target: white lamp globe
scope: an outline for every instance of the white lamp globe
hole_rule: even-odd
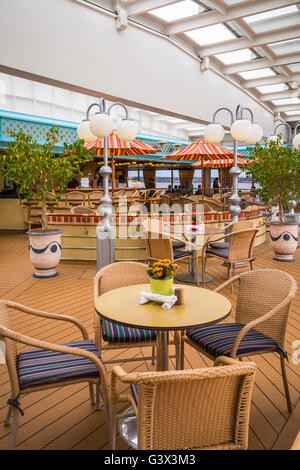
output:
[[[299,151],[300,149],[300,134],[296,134],[292,141],[293,143],[294,148],[298,149]]]
[[[253,126],[251,122],[249,120],[245,119],[237,119],[231,126],[231,134],[234,139],[238,141],[242,141],[246,142],[252,133]]]
[[[207,126],[204,132],[204,138],[207,142],[213,144],[217,144],[219,143],[223,140],[225,133],[224,129],[220,124],[214,123]]]
[[[83,139],[86,142],[90,142],[98,138],[91,132],[90,127],[90,121],[88,120],[83,120],[79,125],[77,129],[77,134],[79,138],[79,139]]]
[[[261,126],[257,124],[253,124],[252,127],[252,132],[250,136],[246,141],[246,143],[250,144],[254,144],[259,142],[262,138],[263,134],[263,130]]]
[[[118,125],[118,126],[116,130],[117,134],[122,141],[129,142],[136,138],[136,137],[138,133],[138,124],[136,121],[129,119],[123,119]]]
[[[96,113],[92,118],[90,122],[90,128],[93,133],[98,137],[101,138],[106,137],[112,132],[113,128],[113,121],[111,117],[106,113]]]

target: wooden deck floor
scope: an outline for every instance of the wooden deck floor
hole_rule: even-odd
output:
[[[0,297],[12,300],[43,310],[73,315],[86,325],[91,338],[93,330],[93,307],[92,282],[95,271],[95,265],[86,263],[60,263],[58,277],[45,280],[33,278],[28,255],[28,242],[25,234],[0,234]],[[17,449],[108,449],[104,417],[103,411],[97,411],[90,405],[87,385],[83,384],[33,393],[22,399],[22,404],[25,414],[20,423]],[[254,390],[251,411],[249,449],[289,449],[300,427],[300,366],[294,364],[290,359],[287,371],[294,411],[290,417],[287,412],[281,377],[279,359],[272,354],[264,357],[252,357],[259,367]],[[14,320],[15,328],[24,334],[53,342],[61,343],[79,339],[77,330],[72,327],[47,321],[17,313]],[[0,365],[0,449],[7,449],[11,430],[3,426],[3,422],[6,410],[6,402],[9,397],[9,380],[5,366]],[[272,260],[271,251],[267,245],[257,250],[256,268],[271,267],[287,270],[300,282],[300,250],[296,251],[296,263],[280,264]],[[291,343],[300,339],[300,288],[291,308],[287,332],[286,347],[290,358],[293,351]],[[111,356],[120,357],[120,365],[125,357],[139,356],[142,361],[123,365],[126,371],[151,370],[152,365],[143,360],[143,354],[139,347],[115,353],[105,352],[106,357]],[[225,280],[225,268],[216,260],[208,260],[208,271],[215,279],[206,286],[214,288]],[[187,346],[186,351],[186,368],[197,368],[209,365],[209,361]],[[235,296],[228,289],[225,293],[234,304]],[[116,448],[125,449],[125,444],[118,438]],[[169,368],[175,368],[172,361]],[[107,367],[109,375],[111,367]]]

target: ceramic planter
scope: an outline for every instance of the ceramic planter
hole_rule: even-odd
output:
[[[280,221],[279,214],[279,207],[277,206],[272,206],[271,220],[269,221],[274,222],[278,222]]]
[[[281,261],[294,261],[294,256],[293,256],[298,244],[298,224],[294,222],[270,222],[270,231],[271,245],[275,253],[274,260]]]
[[[60,260],[61,254],[61,236],[62,230],[54,230],[45,232],[41,231],[29,231],[25,232],[29,235],[29,240],[30,260],[35,269],[33,276],[37,278],[50,278],[58,275],[56,268]]]
[[[151,293],[156,294],[168,296],[172,295],[173,291],[173,278],[169,279],[159,280],[151,278],[150,279]]]

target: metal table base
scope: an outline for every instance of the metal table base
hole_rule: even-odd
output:
[[[182,282],[193,283],[197,283],[196,276],[197,275],[193,272],[189,272],[187,273],[180,273],[175,275],[175,279],[180,281]],[[208,274],[205,273],[205,282],[209,282],[214,279],[213,278],[213,277]],[[203,282],[203,278],[201,274],[199,274],[199,282]]]

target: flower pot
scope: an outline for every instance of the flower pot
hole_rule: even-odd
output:
[[[279,214],[279,207],[277,206],[272,206],[271,219],[270,221],[273,222],[278,222],[280,221]]]
[[[50,278],[58,275],[56,268],[60,260],[61,252],[61,236],[62,230],[55,230],[51,231],[29,231],[25,232],[29,235],[29,240],[30,260],[35,269],[33,276],[37,278]]]
[[[151,292],[155,294],[163,295],[168,296],[172,295],[173,291],[173,278],[169,279],[159,280],[151,278],[150,279]]]
[[[298,224],[294,222],[270,222],[270,231],[271,245],[275,253],[275,257],[272,259],[279,261],[294,261],[293,255],[297,247],[298,243]]]

